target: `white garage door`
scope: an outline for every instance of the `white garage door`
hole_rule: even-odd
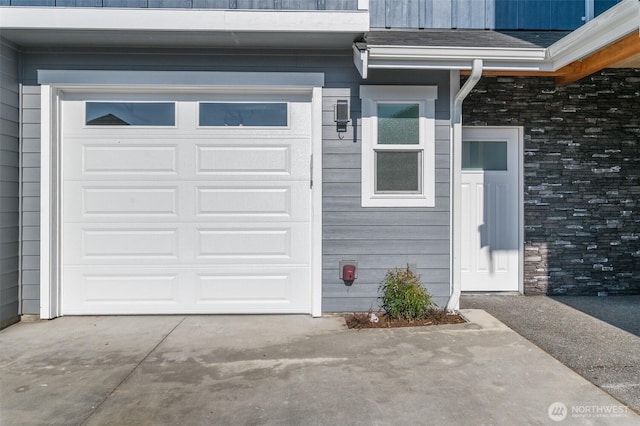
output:
[[[212,313],[307,313],[311,312],[310,245],[310,202],[311,104],[308,96],[295,95],[215,96],[132,96],[76,95],[63,101],[62,110],[62,314]]]

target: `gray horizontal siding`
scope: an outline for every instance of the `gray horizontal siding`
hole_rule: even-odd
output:
[[[323,163],[323,307],[325,311],[346,311],[378,309],[378,288],[388,269],[415,264],[422,280],[441,306],[445,305],[449,294],[449,133],[449,76],[447,72],[429,73],[373,71],[365,84],[403,84],[438,85],[439,91],[436,107],[436,208],[361,208],[361,157],[360,128],[356,127],[342,141],[337,137],[332,121],[333,106],[338,99],[350,98],[352,103],[352,119],[360,125],[360,100],[355,98],[353,89],[325,90],[324,122],[331,121],[324,131]],[[358,279],[349,287],[338,278],[340,260],[356,260],[358,264]]]
[[[22,248],[22,266],[21,276],[23,312],[27,314],[39,314],[39,296],[39,238],[40,227],[39,223],[40,201],[40,91],[38,86],[23,86],[23,120],[22,124],[23,134],[23,140],[21,152],[22,160]]]
[[[24,130],[31,136],[23,140],[22,158],[25,176],[31,177],[23,183],[24,226],[23,231],[24,256],[23,273],[25,307],[38,307],[38,250],[39,170],[39,102],[36,69],[110,69],[151,70],[274,71],[325,72],[325,85],[323,103],[323,289],[324,311],[351,311],[377,307],[378,287],[388,268],[402,267],[409,263],[415,264],[425,283],[441,305],[445,303],[449,292],[449,108],[449,72],[415,73],[392,73],[374,72],[370,80],[361,81],[353,64],[350,50],[334,56],[321,52],[314,54],[280,51],[251,52],[211,51],[186,52],[180,51],[147,52],[144,56],[135,51],[94,50],[34,51],[24,52],[25,80],[30,86],[25,89]],[[435,208],[360,208],[360,168],[361,158],[359,85],[364,84],[414,84],[439,85],[439,98],[436,104],[437,195]],[[352,122],[342,140],[338,137],[333,120],[333,106],[338,99],[350,99]],[[359,261],[359,278],[348,288],[338,277],[338,262],[343,259]]]
[[[18,320],[19,310],[19,114],[18,54],[14,46],[0,38],[0,183],[0,249],[0,329]]]
[[[0,0],[0,6],[36,6],[59,7],[106,7],[129,8],[184,8],[207,9],[272,9],[295,10],[357,10],[358,0]]]

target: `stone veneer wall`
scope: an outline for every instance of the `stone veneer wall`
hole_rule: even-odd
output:
[[[640,69],[608,69],[569,85],[556,87],[553,78],[523,77],[484,77],[464,103],[464,125],[524,126],[524,142],[525,294],[541,294],[594,295],[601,290],[613,294],[640,294]]]

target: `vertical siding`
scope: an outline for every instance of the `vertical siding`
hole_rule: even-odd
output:
[[[193,54],[172,55],[168,52],[142,55],[137,52],[119,53],[93,50],[72,52],[26,52],[25,57],[25,81],[32,86],[25,88],[25,133],[23,159],[25,173],[24,192],[24,239],[31,251],[38,249],[39,143],[38,135],[39,109],[38,88],[35,84],[37,69],[97,69],[174,70],[323,72],[325,76],[323,107],[323,220],[323,291],[325,311],[350,311],[377,306],[377,288],[387,269],[415,263],[425,282],[440,304],[445,304],[449,293],[449,169],[448,139],[449,131],[449,76],[448,72],[416,73],[375,73],[366,84],[440,84],[437,106],[436,179],[437,191],[436,207],[431,209],[364,209],[360,207],[360,110],[359,87],[362,83],[353,64],[350,50],[330,57],[327,53],[301,54],[294,52],[244,52],[204,51]],[[38,312],[38,252],[30,251],[24,255],[24,272],[25,309]],[[338,138],[333,120],[333,106],[338,99],[350,99],[353,124],[342,140]],[[342,259],[359,261],[359,278],[350,288],[338,279],[338,262]]]
[[[576,29],[584,23],[585,12],[585,0],[421,0],[370,0],[371,28],[438,28],[520,30],[569,30]],[[598,15],[622,0],[594,0],[594,16]]]
[[[358,10],[357,0],[0,0],[0,6],[21,6],[74,7],[114,7],[121,8],[125,7],[136,8],[186,8],[235,9],[278,9],[301,10]]]
[[[19,310],[18,266],[19,260],[18,226],[19,220],[19,83],[18,53],[15,48],[0,38],[0,329],[18,320]]]
[[[594,16],[597,16],[614,6],[618,3],[622,1],[623,0],[594,0]]]

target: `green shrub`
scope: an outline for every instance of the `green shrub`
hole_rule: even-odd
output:
[[[410,268],[403,269],[395,268],[397,269],[387,271],[385,279],[382,282],[379,289],[382,293],[382,307],[387,313],[392,318],[412,320],[424,318],[428,311],[436,305],[431,299],[431,295],[422,285],[420,281],[420,275],[416,276]]]

